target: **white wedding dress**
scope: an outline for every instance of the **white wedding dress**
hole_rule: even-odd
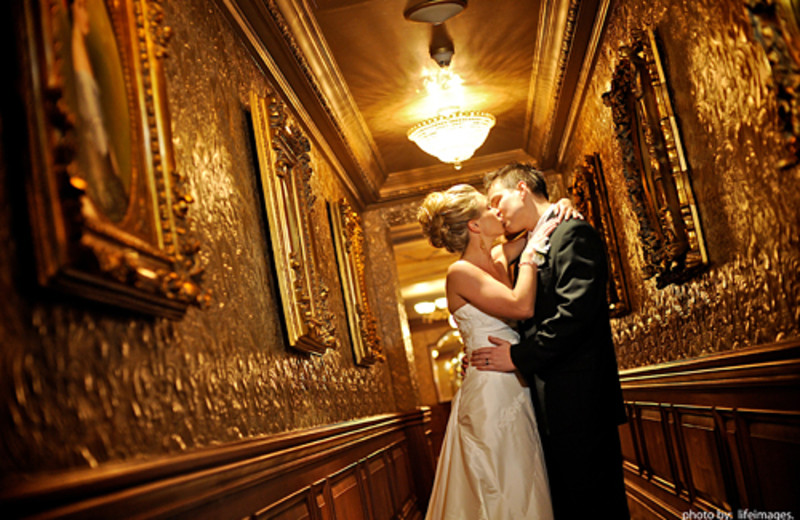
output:
[[[549,520],[553,518],[543,455],[529,390],[516,373],[480,371],[470,365],[461,388],[454,398],[438,464],[426,520]],[[492,345],[487,339],[490,334],[515,343],[519,340],[517,333],[504,322],[485,313],[470,304],[465,304],[453,313],[469,356],[474,349]]]

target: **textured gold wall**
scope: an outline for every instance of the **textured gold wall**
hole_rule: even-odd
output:
[[[770,89],[771,73],[763,50],[755,40],[742,0],[623,0],[615,3],[590,85],[562,171],[568,172],[582,161],[584,154],[599,152],[610,190],[610,205],[620,239],[633,313],[612,321],[621,367],[631,368],[800,336],[800,169],[780,171],[775,167],[781,145],[777,129],[777,107],[774,92]],[[656,28],[688,161],[711,262],[709,271],[684,285],[657,290],[653,280],[643,280],[638,225],[625,189],[620,152],[614,137],[611,110],[602,104],[601,95],[609,88],[619,46],[630,42],[631,31],[648,24]]]
[[[370,298],[375,304],[375,313],[384,333],[384,347],[390,372],[395,401],[399,409],[409,409],[421,404],[419,384],[414,350],[405,309],[397,283],[397,271],[394,253],[389,233],[389,224],[382,209],[374,209],[364,213],[363,218],[367,254],[371,261],[366,270],[366,275],[370,283]]]
[[[415,394],[406,392],[406,403],[396,403],[386,362],[365,369],[354,365],[335,263],[322,266],[330,288],[340,347],[318,358],[288,349],[281,336],[278,290],[270,275],[268,233],[256,181],[256,161],[247,120],[250,89],[268,90],[268,83],[213,1],[203,0],[164,2],[166,24],[173,29],[166,69],[177,167],[186,174],[195,203],[190,210],[193,232],[202,240],[202,260],[206,266],[205,287],[213,292],[213,305],[207,310],[190,309],[180,322],[144,317],[33,290],[24,201],[17,158],[7,155],[0,163],[0,263],[0,356],[0,432],[0,474],[100,465],[112,461],[139,460],[281,431],[306,428],[415,406]],[[334,258],[324,202],[342,196],[343,190],[319,155],[312,153],[318,202],[317,236],[321,237],[320,258]],[[407,352],[401,340],[389,338],[384,341],[389,355]],[[387,253],[388,243],[370,244],[378,259]],[[387,291],[397,287],[389,275],[381,280]]]

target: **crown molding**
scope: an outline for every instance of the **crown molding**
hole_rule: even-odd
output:
[[[386,169],[371,133],[352,95],[309,5],[309,0],[276,0],[276,4],[284,15],[286,22],[303,57],[305,64],[318,87],[320,97],[338,123],[338,128],[362,169],[362,173],[367,175],[365,180],[374,191],[386,178]]]
[[[302,0],[259,1],[255,0],[217,0],[258,63],[273,82],[288,105],[302,123],[317,148],[329,162],[358,208],[378,199],[378,187],[385,175],[375,152],[375,148],[320,33]]]
[[[592,28],[592,33],[584,53],[584,57],[577,83],[558,148],[555,167],[566,171],[571,166],[563,164],[577,119],[584,102],[587,88],[593,72],[597,56],[607,23],[611,5],[613,0],[601,0],[596,10],[595,21]]]
[[[600,43],[610,8],[611,0],[545,0],[541,6],[537,39],[531,78],[524,140],[527,152],[533,157],[539,158],[537,166],[544,169],[556,167],[559,154],[563,155],[565,148],[564,140],[570,136],[582,101]]]

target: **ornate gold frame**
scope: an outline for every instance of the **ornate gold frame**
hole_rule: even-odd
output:
[[[335,334],[334,315],[329,311],[328,288],[321,276],[315,251],[314,231],[311,222],[315,215],[315,195],[310,184],[312,173],[309,154],[310,144],[293,117],[288,113],[283,102],[273,92],[263,99],[255,91],[251,95],[251,107],[261,181],[269,226],[274,263],[281,296],[284,318],[289,345],[302,351],[319,354],[339,345]]]
[[[649,29],[643,31],[634,31],[632,44],[619,48],[619,60],[613,75],[611,90],[603,95],[603,100],[612,110],[616,136],[622,152],[625,179],[630,199],[639,222],[645,265],[645,278],[655,277],[659,289],[671,283],[680,283],[694,276],[708,265],[708,258],[686,160],[654,31]]]
[[[378,331],[377,322],[370,306],[366,289],[364,240],[364,233],[360,216],[344,198],[337,202],[330,202],[328,206],[344,299],[347,311],[348,323],[356,364],[366,366],[385,359],[382,353],[382,346]]]
[[[609,264],[609,281],[607,287],[607,296],[609,304],[609,309],[611,317],[618,317],[630,312],[630,305],[614,223],[609,205],[607,189],[599,154],[585,155],[584,162],[575,169],[569,186],[568,191],[576,207],[602,236],[606,246],[606,251]]]
[[[800,163],[800,90],[797,86],[800,82],[800,0],[745,0],[745,5],[749,14],[755,37],[763,47],[770,64],[778,105],[779,130],[784,144],[785,154],[779,161],[777,166],[782,169],[790,168]]]
[[[22,3],[20,14],[24,21],[23,61],[28,67],[22,81],[28,129],[30,171],[27,177],[27,192],[36,252],[38,281],[43,285],[113,305],[173,318],[180,317],[189,305],[204,305],[210,298],[198,285],[203,270],[198,264],[200,244],[188,236],[187,212],[193,200],[183,174],[175,169],[163,69],[169,30],[162,22],[161,4],[155,0],[124,0],[93,4],[81,42],[76,44],[76,10],[65,2],[41,0]],[[85,118],[87,76],[96,87],[93,108],[100,106],[101,95],[115,95],[120,102],[109,115],[107,104],[99,122]],[[115,206],[102,205],[99,193],[112,185],[117,188]],[[98,50],[98,34],[114,48],[103,47],[93,54],[78,54],[78,50]],[[107,136],[109,145],[102,149],[98,144],[97,135]],[[109,131],[119,115],[127,122]],[[87,153],[101,161],[86,162]],[[102,71],[113,70],[116,75],[102,75]]]

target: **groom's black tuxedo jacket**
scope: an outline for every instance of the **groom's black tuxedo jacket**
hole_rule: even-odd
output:
[[[536,401],[540,419],[540,429],[553,434],[591,430],[599,426],[624,423],[626,419],[620,388],[616,358],[610,328],[606,290],[608,266],[600,235],[585,221],[573,219],[561,223],[550,236],[550,249],[543,265],[538,267],[535,315],[520,325],[522,337],[520,344],[511,346],[511,356],[515,365],[537,396]]]

